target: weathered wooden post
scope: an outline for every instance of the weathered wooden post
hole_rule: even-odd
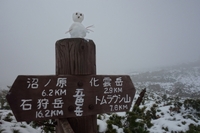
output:
[[[146,91],[146,88],[144,88],[141,93],[140,93],[138,98],[135,103],[134,106],[138,106],[139,107],[142,101]]]
[[[58,40],[56,43],[56,75],[87,75],[96,74],[96,56],[95,45],[93,41],[91,40],[87,40],[79,38],[69,38],[71,39],[66,39]],[[96,115],[91,115],[89,116],[74,117],[65,119],[59,119],[58,121],[57,130],[56,128],[57,133],[73,133],[74,130],[74,133],[97,133],[97,119]],[[81,84],[80,82],[78,85],[77,83],[77,87],[81,87],[82,82]],[[72,132],[70,129],[70,124],[73,130]],[[64,125],[65,127],[62,126]],[[66,130],[68,131],[63,131]]]

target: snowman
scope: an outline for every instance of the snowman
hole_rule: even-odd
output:
[[[70,26],[69,31],[65,32],[67,33],[69,32],[71,36],[71,38],[84,38],[86,35],[86,33],[90,33],[88,32],[93,30],[88,29],[93,26],[84,27],[81,22],[82,22],[84,18],[84,14],[79,12],[76,12],[75,14],[74,12],[72,16],[74,23]]]

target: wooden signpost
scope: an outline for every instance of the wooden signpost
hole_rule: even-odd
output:
[[[18,76],[13,85],[7,97],[8,101],[15,116],[18,121],[25,121],[40,120],[51,119],[64,118],[84,116],[93,115],[101,113],[114,112],[124,111],[128,111],[131,106],[133,98],[134,91],[134,87],[129,76],[96,75],[82,76],[34,76],[28,75],[30,76]]]
[[[96,114],[102,113],[127,111],[130,109],[135,93],[135,88],[129,76],[125,75],[96,75],[96,69],[95,46],[93,42],[94,41],[77,38],[73,39],[64,39],[56,42],[56,75],[32,75],[18,76],[12,86],[7,96],[8,102],[18,122],[19,121],[31,121],[35,120],[58,119],[57,133],[97,133],[97,129]],[[71,125],[67,128],[72,128],[73,131],[67,131],[63,125],[67,125]]]

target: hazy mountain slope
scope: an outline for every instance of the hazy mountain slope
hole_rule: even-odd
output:
[[[140,73],[135,73],[131,74],[131,77],[135,86],[139,88],[143,88],[145,87],[153,91],[158,91],[162,93],[175,94],[179,95],[180,96],[187,96],[185,97],[192,96],[196,96],[194,97],[200,96],[200,62],[194,62],[196,63],[185,64],[177,66],[165,68],[155,71],[151,71]]]

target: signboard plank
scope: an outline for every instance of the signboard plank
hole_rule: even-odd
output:
[[[130,109],[135,93],[135,89],[133,84],[129,76],[125,75],[95,75],[83,76],[61,75],[56,76],[54,75],[39,76],[35,75],[31,75],[25,76],[22,75],[17,77],[10,90],[7,95],[7,99],[15,116],[18,121],[25,121],[40,120],[51,119],[64,118],[84,116],[92,115],[101,113],[116,112],[128,111]]]

